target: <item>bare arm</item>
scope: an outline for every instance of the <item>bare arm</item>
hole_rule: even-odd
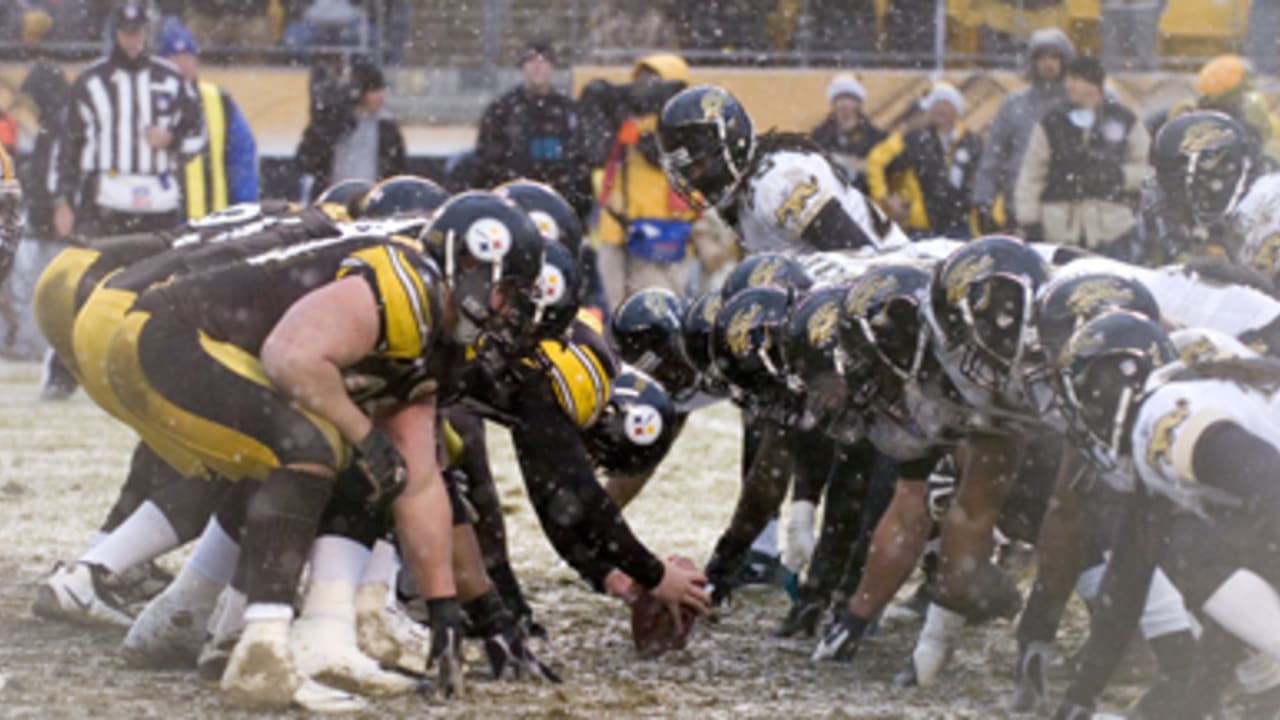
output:
[[[355,363],[375,348],[379,331],[379,316],[372,291],[364,279],[352,277],[329,283],[305,295],[288,309],[265,340],[259,357],[265,372],[273,383],[305,409],[333,423],[352,445],[364,438],[372,427],[371,420],[349,399],[340,370]]]
[[[898,479],[892,501],[876,527],[867,556],[865,570],[857,589],[850,601],[850,609],[857,617],[868,620],[878,617],[913,571],[928,541],[930,524],[926,503],[926,482]]]
[[[404,406],[378,423],[386,431],[406,462],[408,478],[405,488],[392,505],[403,558],[424,596],[429,599],[451,597],[456,595],[452,564],[452,517],[450,504],[438,464],[434,445],[436,414],[435,400],[433,396],[424,401]]]

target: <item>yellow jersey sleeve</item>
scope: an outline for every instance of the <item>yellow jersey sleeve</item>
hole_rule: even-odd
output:
[[[380,316],[380,334],[377,348],[380,355],[395,359],[410,359],[422,355],[432,328],[432,302],[428,292],[430,280],[425,270],[425,264],[403,248],[384,244],[365,248],[353,252],[342,262],[338,272],[339,278],[354,274],[364,277],[374,293]]]

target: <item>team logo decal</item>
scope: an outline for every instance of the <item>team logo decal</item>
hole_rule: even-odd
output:
[[[536,286],[539,302],[544,305],[555,305],[565,297],[567,283],[560,268],[550,264],[543,264]]]
[[[1185,133],[1179,148],[1181,153],[1190,154],[1196,154],[1222,142],[1229,142],[1233,136],[1231,130],[1215,122],[1206,120],[1189,127]]]
[[[659,412],[651,405],[634,405],[629,407],[624,422],[624,430],[628,439],[634,444],[642,446],[649,446],[658,440],[663,430],[663,420]]]
[[[1175,408],[1158,419],[1155,423],[1146,453],[1146,461],[1151,467],[1158,468],[1161,461],[1170,461],[1175,431],[1189,416],[1189,402],[1184,398],[1177,401]]]
[[[1185,365],[1192,365],[1211,360],[1217,355],[1217,349],[1213,343],[1206,337],[1200,337],[1181,348],[1179,354],[1179,358]]]
[[[1112,278],[1102,278],[1083,281],[1074,288],[1067,299],[1067,305],[1075,313],[1081,315],[1091,314],[1094,310],[1109,302],[1123,303],[1133,301],[1133,291]]]
[[[1280,232],[1268,236],[1262,240],[1250,264],[1257,269],[1273,273],[1280,270]]]
[[[648,313],[652,316],[662,316],[667,314],[668,309],[663,296],[657,293],[648,293],[644,298],[644,304]]]
[[[731,352],[736,356],[741,356],[745,354],[748,348],[750,331],[761,314],[762,308],[758,305],[751,305],[750,307],[741,309],[732,317],[729,323],[726,335],[726,342]]]
[[[785,262],[779,258],[770,258],[762,261],[754,268],[749,276],[748,283],[748,287],[757,287],[772,284]]]
[[[709,324],[713,324],[722,303],[722,298],[714,295],[703,304],[702,319]]]
[[[538,210],[532,210],[527,213],[544,239],[552,241],[559,241],[560,237],[560,231],[556,222],[548,213]]]
[[[953,303],[958,302],[966,293],[970,284],[988,272],[994,266],[994,258],[990,255],[967,257],[955,265],[946,275],[944,279],[944,285],[948,302]]]
[[[471,255],[484,262],[496,262],[501,260],[509,250],[512,244],[510,232],[502,222],[492,218],[482,218],[471,224],[466,233],[465,240],[468,250]]]
[[[700,106],[703,113],[703,119],[706,121],[714,121],[718,119],[728,98],[724,91],[718,89],[714,89],[704,94],[701,99]]]
[[[817,347],[826,346],[834,334],[838,319],[838,305],[834,302],[829,302],[817,309],[811,316],[807,324],[808,338],[810,346]]]
[[[881,277],[870,279],[851,288],[846,297],[845,307],[848,314],[852,316],[860,316],[865,312],[873,299],[897,287],[897,278],[891,275],[886,275]]]
[[[795,187],[788,198],[777,210],[775,214],[777,222],[781,225],[785,225],[789,222],[801,220],[808,202],[818,194],[818,185],[817,178],[811,175],[809,179]]]

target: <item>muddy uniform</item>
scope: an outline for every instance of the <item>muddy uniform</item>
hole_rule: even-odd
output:
[[[119,402],[150,432],[159,432],[196,452],[207,464],[229,478],[264,477],[269,470],[288,464],[309,463],[337,469],[344,466],[348,452],[333,425],[296,407],[270,384],[256,358],[263,341],[292,304],[320,286],[353,274],[366,280],[374,294],[380,315],[380,334],[376,351],[346,372],[380,380],[352,398],[363,404],[386,398],[404,402],[434,391],[452,356],[439,339],[437,272],[433,264],[409,245],[398,243],[354,225],[335,237],[269,250],[217,269],[193,273],[143,292],[112,338],[106,355],[111,383]]]
[[[1105,685],[1138,618],[1154,568],[1161,568],[1185,598],[1188,607],[1204,614],[1208,602],[1240,570],[1248,570],[1275,588],[1280,580],[1280,565],[1270,550],[1280,539],[1280,498],[1273,471],[1280,459],[1280,397],[1275,390],[1275,365],[1269,361],[1247,360],[1191,366],[1178,362],[1160,369],[1149,379],[1147,393],[1140,403],[1130,435],[1132,464],[1141,488],[1126,496],[1125,517],[1100,589],[1105,601],[1093,618],[1089,639],[1082,653],[1080,669],[1065,697],[1072,702],[1089,706]],[[1264,621],[1253,625],[1246,635],[1230,631],[1246,644],[1256,647],[1276,647],[1279,629]],[[1206,715],[1217,702],[1220,685],[1211,692],[1186,693],[1188,700],[1202,705],[1186,716]],[[1266,363],[1263,375],[1237,370],[1250,363]],[[1209,629],[1222,633],[1224,628],[1212,624]]]

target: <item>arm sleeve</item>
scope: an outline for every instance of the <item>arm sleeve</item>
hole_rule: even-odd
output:
[[[258,161],[256,143],[251,130],[236,103],[228,96],[224,94],[224,104],[228,115],[225,164],[229,192],[228,199],[232,204],[257,201],[259,196]]]
[[[889,194],[889,189],[887,176],[890,166],[902,152],[905,146],[902,133],[894,133],[885,140],[873,147],[867,156],[866,175],[871,199],[881,203]]]
[[[1137,192],[1150,172],[1148,157],[1150,142],[1150,137],[1143,123],[1135,120],[1131,129],[1126,146],[1123,168],[1124,178],[1124,189],[1129,192]]]
[[[528,493],[541,525],[558,554],[596,588],[600,589],[605,575],[615,566],[647,588],[657,587],[665,571],[664,564],[635,537],[619,510],[596,480],[581,435],[557,404],[545,382],[539,377],[526,385],[516,409],[521,423],[512,430],[512,438]]]
[[[1220,488],[1240,498],[1248,498],[1254,512],[1264,512],[1271,523],[1280,522],[1280,500],[1277,500],[1275,470],[1280,464],[1280,450],[1235,422],[1223,420],[1212,424],[1201,433],[1192,452],[1191,466],[1195,477],[1199,482]]]
[[[975,207],[992,206],[1001,189],[1012,185],[1003,177],[1007,162],[1008,144],[1007,140],[1008,128],[1005,119],[1010,107],[1007,99],[1002,105],[988,128],[983,148],[975,175],[971,200]]]
[[[744,481],[730,524],[718,541],[706,571],[712,583],[725,579],[737,568],[753,541],[768,523],[783,502],[791,476],[792,442],[789,431],[776,423],[769,423],[762,428],[760,443]]]
[[[1123,658],[1125,649],[1139,621],[1156,565],[1149,555],[1142,529],[1142,500],[1136,495],[1128,499],[1123,522],[1118,525],[1119,531],[1112,544],[1112,551],[1102,580],[1097,604],[1091,620],[1089,637],[1079,656],[1077,673],[1066,693],[1067,698],[1081,705],[1091,705],[1105,688],[1116,667]]]
[[[1041,198],[1047,179],[1049,155],[1049,147],[1048,140],[1042,125],[1038,123],[1033,130],[1018,176],[1018,182],[1016,186],[1014,205],[1018,212],[1017,222],[1023,225],[1041,222]]]

